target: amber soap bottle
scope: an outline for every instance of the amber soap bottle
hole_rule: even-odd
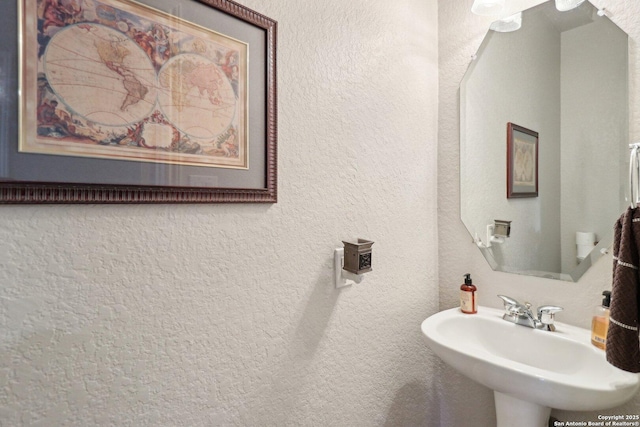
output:
[[[611,293],[610,291],[603,291],[602,294],[604,297],[602,301],[602,306],[596,307],[595,314],[592,319],[591,336],[591,340],[592,344],[599,348],[604,349],[606,348],[606,340],[609,324],[609,320]]]
[[[477,297],[476,293],[477,289],[475,285],[473,285],[472,280],[470,274],[464,274],[465,279],[464,282],[460,287],[460,308],[463,313],[470,314],[477,314]]]

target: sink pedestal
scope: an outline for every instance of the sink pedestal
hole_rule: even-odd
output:
[[[497,427],[511,427],[515,426],[522,427],[546,427],[550,416],[551,408],[518,399],[509,395],[494,391],[497,422]]]

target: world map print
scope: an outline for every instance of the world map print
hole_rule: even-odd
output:
[[[34,60],[38,68],[25,67],[24,90],[27,101],[23,112],[23,135],[20,144],[20,151],[52,154],[217,167],[248,168],[247,115],[247,45],[243,43],[135,2],[110,0],[38,0],[37,7],[25,0],[25,61]],[[29,27],[37,27],[36,37],[29,36]]]

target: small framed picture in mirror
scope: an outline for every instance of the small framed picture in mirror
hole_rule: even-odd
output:
[[[510,122],[507,125],[507,198],[513,198],[538,197],[538,149],[539,137],[537,132]]]

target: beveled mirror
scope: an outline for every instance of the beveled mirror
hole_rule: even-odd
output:
[[[587,1],[571,11],[559,12],[552,0],[522,12],[521,28],[510,32],[489,30],[460,85],[460,137],[461,219],[485,257],[494,270],[576,282],[611,244],[613,224],[624,209],[628,156],[628,36],[604,14]],[[511,221],[509,237],[495,235],[495,220]],[[517,191],[509,193],[507,189],[509,181]]]

